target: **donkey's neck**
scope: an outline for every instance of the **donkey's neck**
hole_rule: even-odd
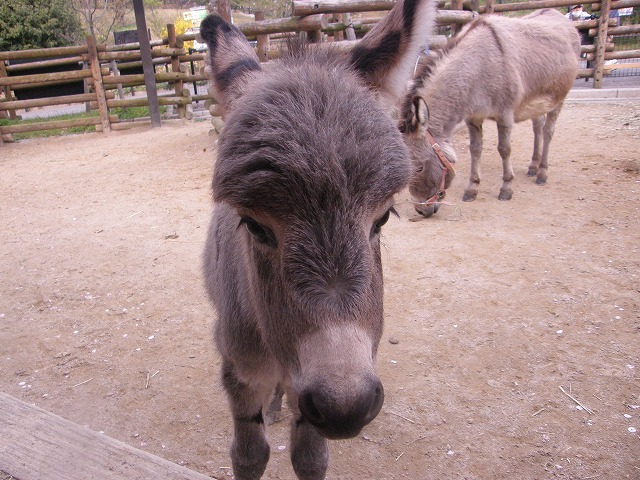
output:
[[[436,137],[447,138],[451,137],[456,126],[466,118],[470,101],[471,89],[464,85],[460,85],[453,88],[436,78],[425,87],[426,94],[424,97],[429,108],[429,116],[428,123],[431,133]]]
[[[477,83],[470,80],[478,76],[478,66],[474,64],[460,60],[456,54],[442,58],[440,64],[436,66],[431,76],[426,79],[421,91],[423,97],[426,101],[429,108],[429,127],[433,135],[437,137],[449,138],[457,125],[473,113],[474,106],[478,101],[479,97],[485,94],[483,90],[477,88]]]

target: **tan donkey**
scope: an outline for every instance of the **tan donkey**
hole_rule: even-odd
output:
[[[528,176],[537,176],[536,182],[543,185],[547,179],[549,147],[563,102],[575,79],[579,65],[580,41],[577,30],[565,16],[553,9],[544,9],[519,18],[496,16],[482,17],[470,23],[440,51],[436,51],[424,60],[418,68],[411,90],[403,102],[400,125],[412,155],[414,168],[410,189],[417,211],[427,217],[435,213],[455,173],[452,165],[457,159],[450,140],[457,125],[465,121],[470,137],[471,174],[462,200],[471,201],[477,197],[480,180],[480,161],[482,149],[482,127],[484,119],[496,120],[498,130],[498,148],[503,164],[503,184],[498,198],[502,200],[511,200],[514,175],[511,159],[510,133],[514,123],[529,119],[533,119],[534,147]]]

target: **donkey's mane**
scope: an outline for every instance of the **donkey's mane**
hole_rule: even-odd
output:
[[[417,130],[418,125],[413,119],[412,107],[416,97],[431,77],[436,69],[436,67],[445,61],[467,35],[474,30],[480,27],[484,27],[488,29],[492,35],[501,53],[504,53],[504,47],[500,38],[493,25],[484,18],[480,17],[472,22],[457,35],[449,39],[442,48],[435,50],[430,50],[429,55],[423,55],[419,58],[417,68],[409,89],[402,102],[400,109],[399,123],[398,127],[402,133],[413,133]]]

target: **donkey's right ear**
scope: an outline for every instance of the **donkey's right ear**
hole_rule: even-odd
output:
[[[200,35],[209,47],[209,70],[215,93],[216,99],[222,107],[224,112],[228,112],[232,107],[233,101],[242,95],[251,79],[262,70],[257,55],[240,30],[236,27],[227,23],[219,15],[209,15],[201,22]]]
[[[404,93],[407,83],[412,77],[420,51],[424,48],[435,22],[436,14],[436,0],[397,0],[393,8],[358,44],[350,53],[350,63],[371,89],[377,92],[380,102],[389,109],[393,108]]]

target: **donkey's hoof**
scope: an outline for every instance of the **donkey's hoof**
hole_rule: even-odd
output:
[[[547,178],[546,177],[542,177],[538,176],[536,179],[536,184],[539,185],[545,185],[547,180]]]
[[[531,177],[536,176],[538,172],[538,168],[533,166],[530,166],[527,173],[527,176]]]
[[[463,195],[463,196],[462,200],[466,202],[470,202],[475,200],[477,196],[477,192],[473,191],[465,191]]]
[[[498,199],[501,200],[506,201],[511,199],[513,194],[512,190],[502,190],[501,188]]]

